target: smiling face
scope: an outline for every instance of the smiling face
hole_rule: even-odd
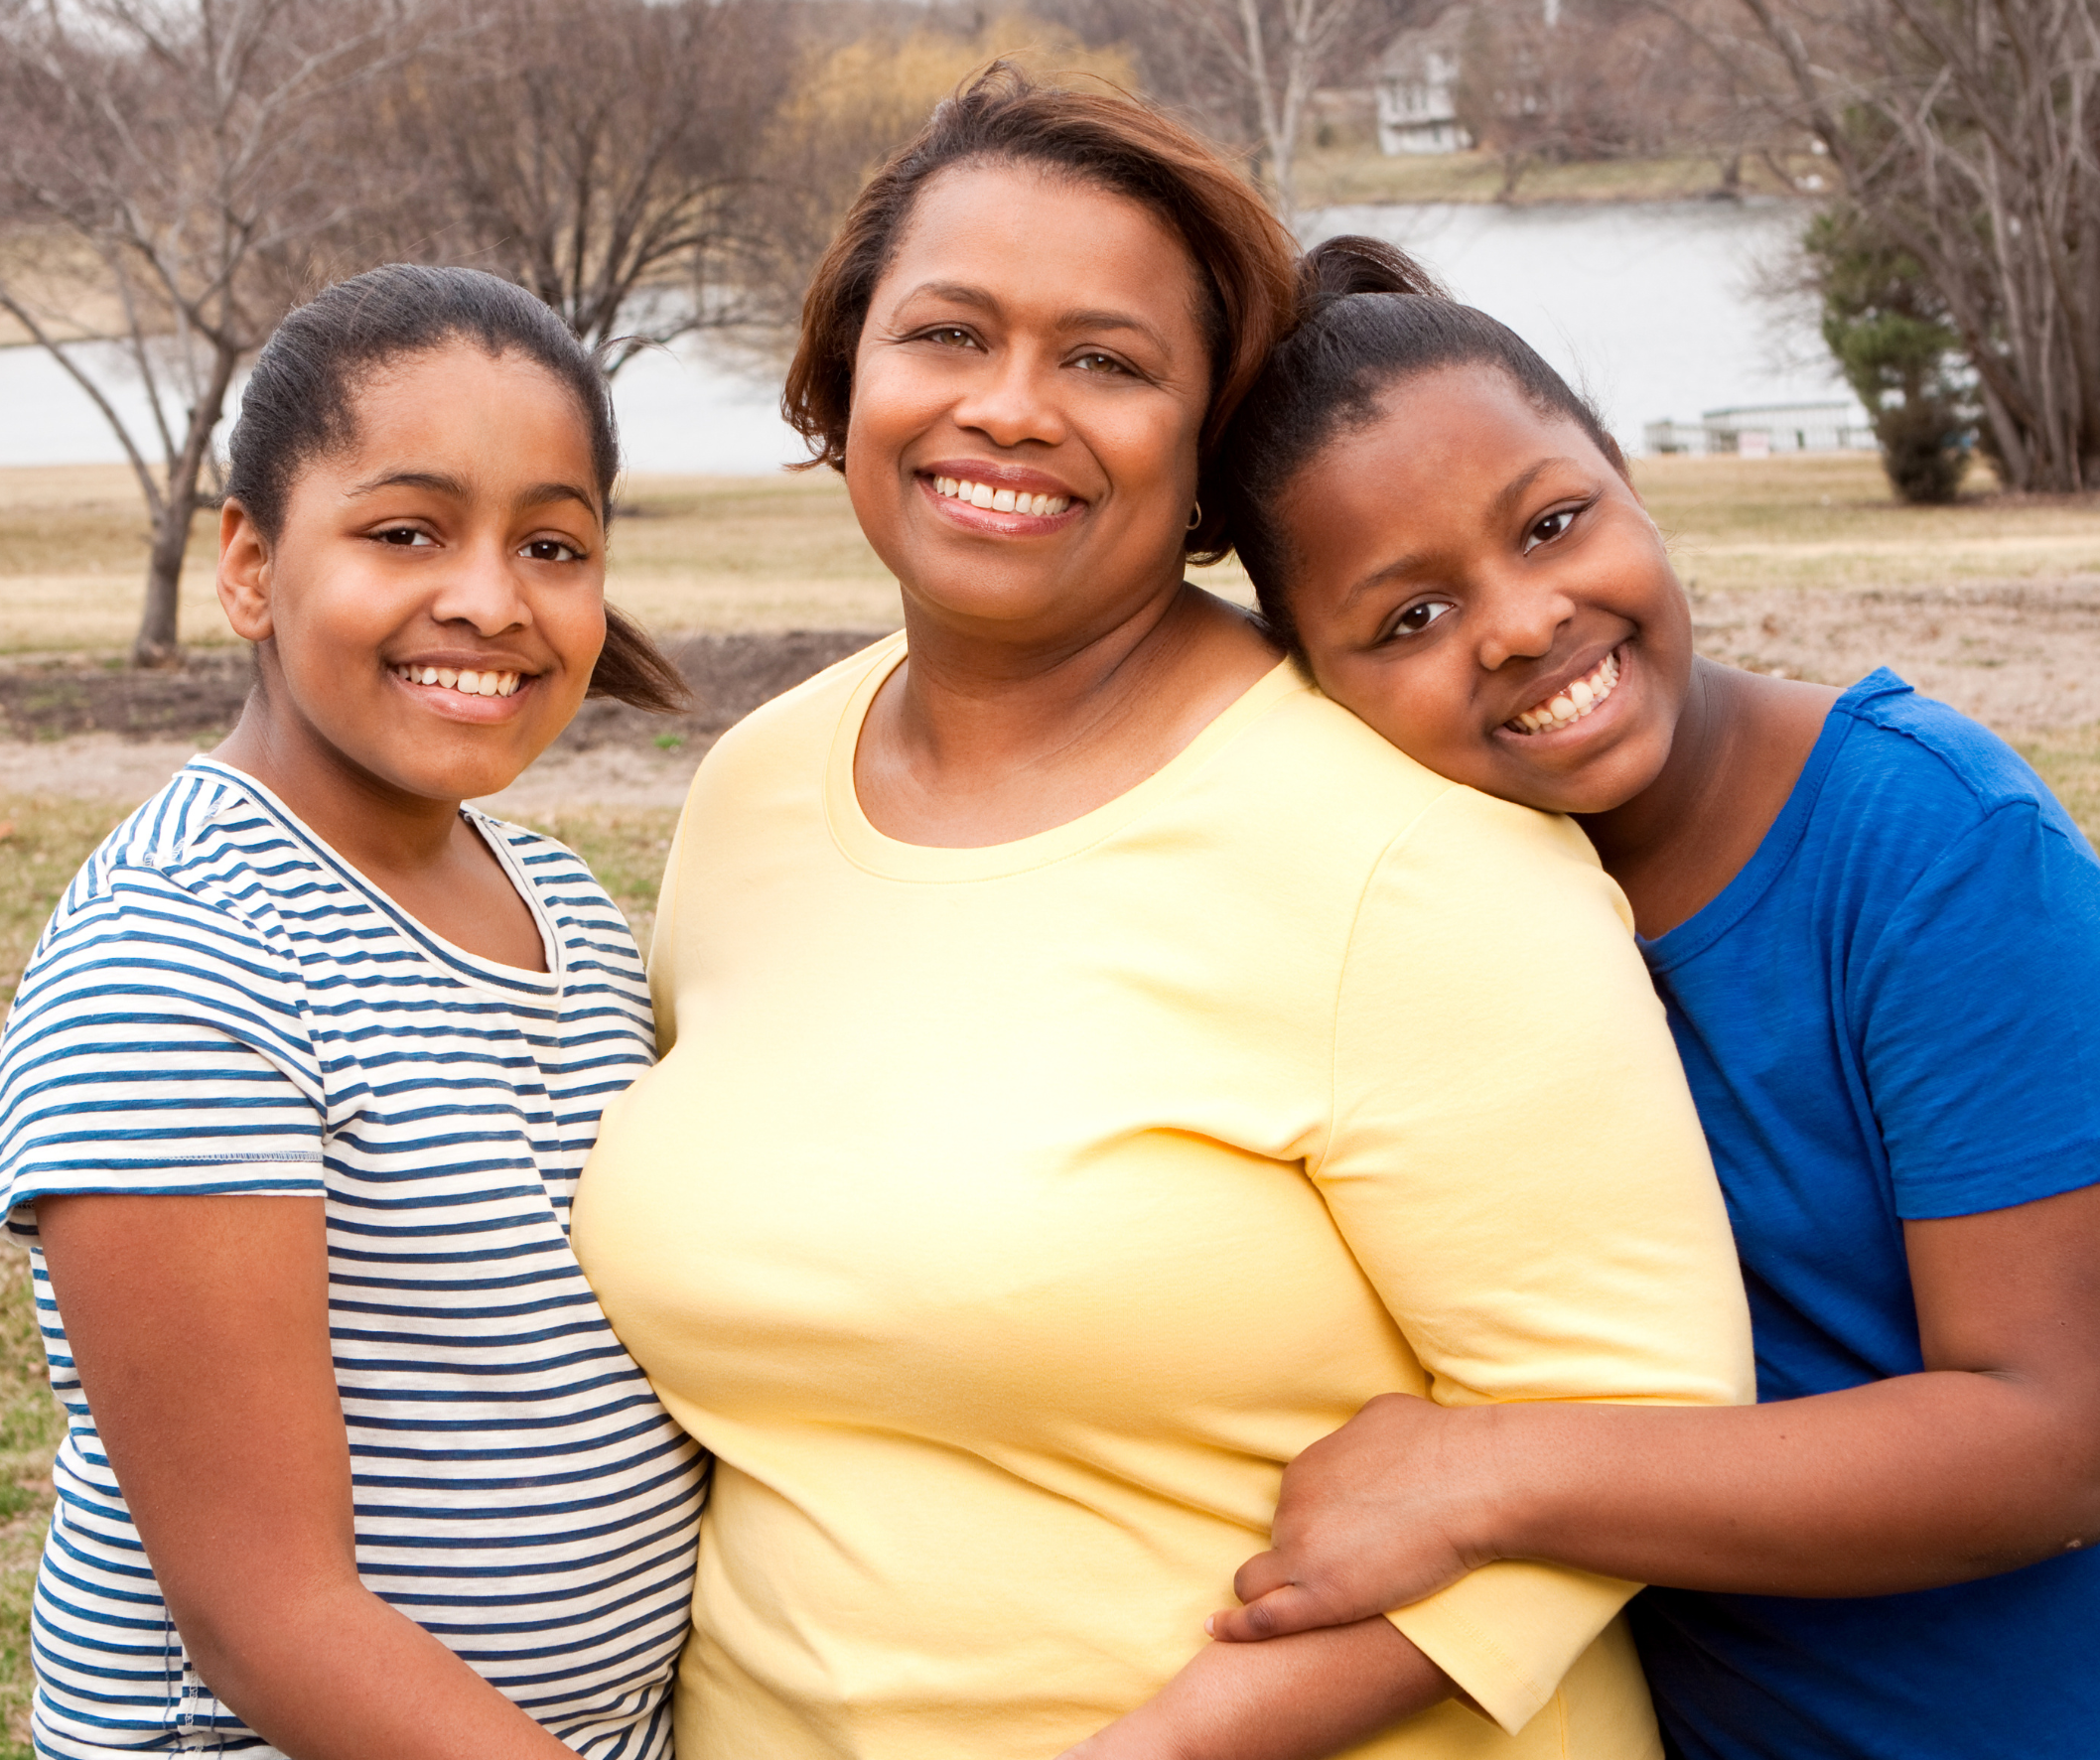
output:
[[[572,393],[534,362],[461,342],[408,358],[372,377],[355,396],[355,445],[307,463],[291,486],[280,532],[268,542],[234,503],[223,518],[219,594],[237,632],[258,643],[264,683],[260,706],[271,769],[317,787],[330,774],[411,799],[455,802],[505,787],[561,732],[582,704],[604,637],[604,533],[589,431]]]
[[[1144,205],[1061,174],[1026,164],[952,168],[927,182],[871,300],[855,362],[845,477],[866,536],[901,582],[912,617],[1019,641],[1083,636],[1178,589],[1210,376],[1196,269],[1178,237]]]
[[[1327,693],[1428,768],[1488,793],[1550,811],[1595,814],[1621,805],[1655,780],[1669,754],[1693,661],[1689,609],[1658,534],[1630,486],[1573,420],[1540,413],[1501,371],[1464,365],[1406,380],[1384,394],[1375,421],[1336,437],[1289,483],[1277,511],[1291,559],[1290,604],[1314,676]]]

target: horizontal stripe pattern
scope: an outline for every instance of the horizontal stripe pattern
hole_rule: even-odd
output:
[[[476,958],[430,934],[241,773],[200,758],[114,832],[73,880],[35,951],[0,1042],[0,1202],[30,1249],[52,1383],[70,1418],[54,1474],[59,1498],[33,1606],[37,1751],[70,1760],[174,1749],[275,1754],[212,1694],[182,1649],[82,1397],[35,1236],[38,1198],[80,1190],[323,1196],[328,1217],[333,1354],[350,1445],[359,1573],[369,1587],[442,1640],[578,1752],[597,1760],[655,1760],[670,1753],[666,1695],[686,1625],[706,1460],[668,1418],[611,1329],[567,1243],[569,1204],[603,1107],[650,1062],[652,1033],[646,985],[626,924],[576,856],[547,838],[470,814],[536,912],[554,970],[534,975]]]

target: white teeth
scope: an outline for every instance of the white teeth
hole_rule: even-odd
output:
[[[1520,732],[1532,734],[1555,730],[1579,719],[1586,718],[1602,705],[1618,683],[1620,669],[1614,652],[1607,656],[1588,678],[1576,681],[1547,701],[1520,713],[1503,725]]]
[[[396,675],[406,683],[456,690],[468,695],[507,697],[515,694],[521,682],[521,674],[513,672],[463,670],[425,666],[404,665],[395,668]]]
[[[1062,495],[1035,494],[938,474],[934,480],[937,493],[943,497],[957,499],[980,508],[1003,512],[1017,512],[1040,517],[1061,513],[1070,506],[1070,498]]]

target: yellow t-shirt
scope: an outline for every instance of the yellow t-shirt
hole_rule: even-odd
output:
[[[1450,784],[1411,762],[1280,665],[1144,784],[1066,826],[992,849],[919,848],[885,838],[858,811],[851,764],[865,709],[904,649],[896,637],[824,673],[731,732],[697,774],[667,876],[653,964],[665,1059],[608,1112],[575,1208],[574,1244],[614,1325],[675,1416],[719,1456],[675,1716],[683,1760],[1046,1760],[1151,1694],[1192,1655],[1239,1562],[1264,1544],[1283,1464],[1385,1389],[1461,1404],[1517,1398],[1731,1403],[1751,1389],[1747,1315],[1727,1221],[1671,1042],[1612,885],[1574,826]],[[1356,1751],[1385,1758],[1559,1755],[1615,1760],[1657,1752],[1645,1691],[1616,1613],[1632,1586],[1539,1564],[1499,1563],[1393,1617],[1496,1721],[1448,1702]]]

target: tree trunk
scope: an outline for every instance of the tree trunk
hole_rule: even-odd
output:
[[[133,650],[134,665],[149,668],[177,667],[183,662],[179,638],[180,582],[183,562],[200,496],[200,482],[208,451],[217,427],[240,353],[233,345],[222,341],[214,349],[209,381],[189,416],[183,449],[172,463],[153,536],[141,621]]]
[[[195,484],[188,495],[168,494],[155,525],[141,621],[133,651],[134,665],[147,668],[179,667],[182,657],[178,636],[180,577],[195,508]]]

